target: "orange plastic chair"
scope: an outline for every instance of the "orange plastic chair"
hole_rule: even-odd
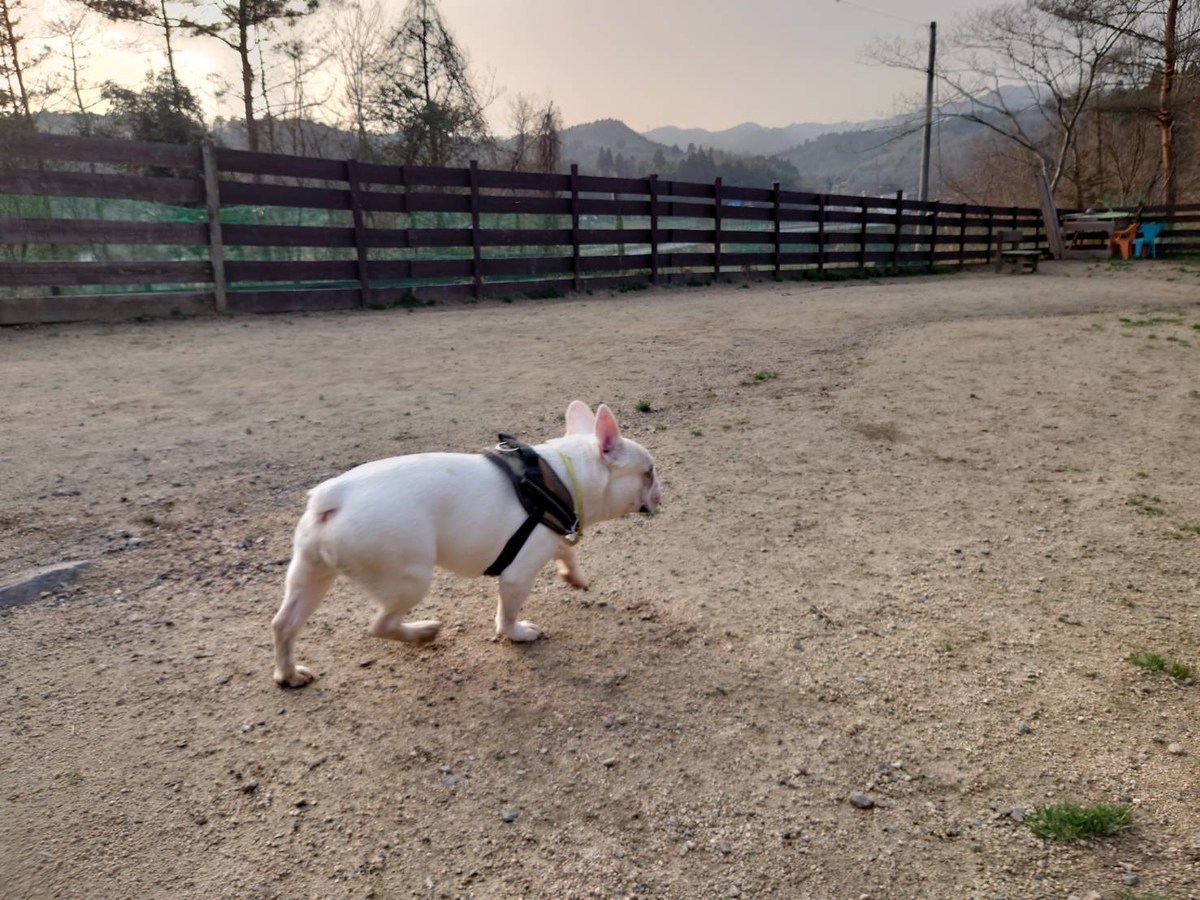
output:
[[[1122,259],[1127,260],[1133,258],[1133,246],[1140,225],[1136,222],[1126,228],[1114,231],[1110,238],[1109,247],[1110,255],[1119,252]]]

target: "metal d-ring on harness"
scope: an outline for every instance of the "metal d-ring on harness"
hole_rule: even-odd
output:
[[[483,574],[498,577],[517,555],[536,526],[544,525],[566,538],[569,543],[575,543],[581,535],[582,527],[571,492],[552,469],[532,447],[515,440],[511,435],[499,434],[500,442],[495,448],[481,452],[509,477],[528,517],[508,541],[497,558]]]

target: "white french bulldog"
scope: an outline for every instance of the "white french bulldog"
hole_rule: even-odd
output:
[[[482,576],[528,516],[507,476],[483,454],[425,453],[380,460],[361,465],[314,488],[296,530],[283,603],[273,622],[276,683],[296,688],[311,682],[314,673],[294,661],[293,646],[299,631],[329,590],[340,571],[372,594],[380,608],[369,630],[378,637],[416,643],[433,640],[442,624],[434,620],[403,623],[402,618],[421,600],[430,586],[435,565],[462,576]],[[533,448],[570,489],[581,526],[639,511],[653,513],[660,503],[661,490],[650,453],[637,442],[621,437],[613,412],[602,403],[594,414],[584,402],[575,399],[566,410],[566,434]],[[517,618],[540,569],[554,557],[561,578],[575,588],[587,587],[569,542],[550,528],[539,523],[511,563],[500,573],[496,631],[516,643],[536,640],[541,633],[537,625]]]

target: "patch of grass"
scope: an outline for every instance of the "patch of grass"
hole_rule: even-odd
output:
[[[646,282],[636,282],[619,285],[616,290],[619,293],[637,292],[638,291],[646,290],[651,286]]]
[[[65,773],[60,776],[66,786],[71,787],[78,787],[83,781],[83,777],[81,773],[77,771],[74,771]]]
[[[1182,681],[1191,678],[1193,674],[1193,670],[1185,664],[1176,661],[1169,664],[1167,670],[1167,674],[1173,678]]]
[[[666,431],[669,427],[664,423],[657,423],[655,426],[655,431],[658,432]]]
[[[937,642],[937,651],[943,653],[948,654],[953,651],[953,645],[951,641],[947,639],[943,639]]]
[[[1198,536],[1200,536],[1200,523],[1186,523],[1178,526],[1177,525],[1178,531]]]
[[[777,379],[779,374],[773,371],[759,371],[754,373],[747,379],[741,383],[747,385],[752,384],[761,383]]]
[[[1192,399],[1200,399],[1200,391],[1196,390],[1190,390],[1188,396]]]
[[[1159,672],[1164,673],[1177,680],[1182,681],[1193,677],[1193,671],[1189,665],[1176,661],[1169,661],[1157,653],[1146,651],[1131,654],[1127,659],[1129,663],[1152,672]]]
[[[1181,324],[1181,320],[1177,318],[1170,318],[1158,316],[1155,316],[1143,319],[1133,319],[1126,317],[1120,317],[1120,322],[1127,327],[1150,327],[1155,325],[1168,324]]]
[[[817,269],[816,267],[788,272],[784,277],[788,280],[796,280],[820,282],[838,282],[861,279],[905,277],[952,274],[957,271],[955,266],[938,265],[931,268],[924,266],[874,266],[863,269],[846,267]]]
[[[1157,504],[1162,503],[1162,499],[1140,492],[1127,500],[1127,505],[1132,506],[1144,515],[1159,516],[1165,515],[1165,510]]]
[[[151,525],[156,524],[156,518],[155,514],[151,512],[146,512],[141,517],[141,521],[146,524]]]
[[[396,300],[394,304],[396,307],[410,309],[436,306],[437,301],[433,297],[424,301],[410,292]]]
[[[1165,671],[1167,666],[1166,660],[1158,654],[1152,652],[1145,651],[1132,654],[1126,658],[1128,662],[1138,667],[1157,672]]]
[[[698,428],[693,428],[690,432],[691,436],[696,437],[703,437],[703,431]]]
[[[557,299],[564,296],[563,292],[556,288],[550,287],[532,289],[525,292],[526,297],[536,300],[543,299]]]
[[[688,279],[685,283],[687,287],[701,287],[706,286],[706,282],[696,279]]]
[[[379,300],[374,300],[367,303],[366,308],[377,311],[400,308],[411,310],[413,309],[433,306],[437,303],[435,299],[423,300],[415,296],[411,291],[407,291],[396,299],[390,302]]]
[[[1033,834],[1045,840],[1070,841],[1113,835],[1131,826],[1132,811],[1128,805],[1116,805],[1100,804],[1085,806],[1072,803],[1060,803],[1037,810],[1025,819]]]
[[[650,413],[654,411],[649,401],[645,400],[642,400],[637,402],[635,407],[638,412],[643,413]]]

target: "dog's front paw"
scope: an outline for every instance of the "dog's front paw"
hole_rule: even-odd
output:
[[[584,591],[588,590],[588,583],[581,573],[575,570],[560,566],[558,574],[560,579],[571,588]]]
[[[541,635],[541,628],[528,620],[521,620],[504,625],[500,631],[511,641],[520,643],[536,641]]]
[[[274,679],[276,683],[285,688],[299,688],[305,686],[314,680],[315,676],[312,671],[303,666],[295,666],[290,674],[284,672],[277,668],[274,673]]]

